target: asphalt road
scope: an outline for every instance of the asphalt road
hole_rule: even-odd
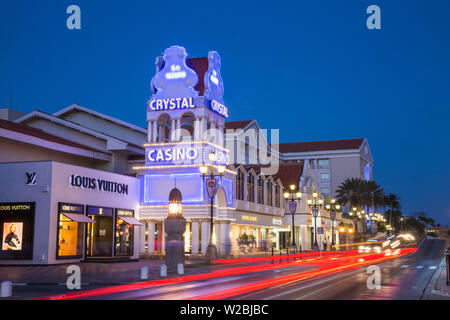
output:
[[[416,253],[379,264],[381,275],[381,285],[379,289],[369,289],[367,283],[370,274],[367,273],[367,267],[337,274],[270,288],[256,292],[234,297],[231,299],[280,300],[324,300],[328,299],[335,300],[381,299],[398,300],[414,300],[426,298],[424,294],[426,288],[443,256],[447,241],[440,239],[425,239]]]

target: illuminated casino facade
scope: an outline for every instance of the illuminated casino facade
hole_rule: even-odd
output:
[[[0,218],[2,237],[16,216],[26,245],[22,253],[0,252],[0,263],[24,263],[47,264],[74,262],[86,259],[132,259],[164,253],[165,243],[164,220],[168,214],[168,195],[175,186],[182,192],[183,215],[187,222],[185,237],[185,252],[193,256],[205,254],[210,238],[210,201],[200,166],[223,170],[223,177],[216,177],[217,187],[213,208],[213,240],[221,256],[250,254],[287,248],[292,240],[292,219],[283,197],[284,191],[292,184],[303,195],[294,216],[297,249],[312,250],[315,222],[321,231],[317,236],[319,245],[324,241],[331,242],[332,222],[327,210],[321,210],[316,221],[312,217],[306,201],[317,191],[325,199],[345,177],[371,178],[373,163],[367,141],[362,139],[303,144],[280,144],[273,140],[277,132],[271,133],[271,143],[256,121],[227,121],[234,109],[229,107],[224,99],[224,86],[221,74],[221,59],[217,52],[209,52],[207,57],[188,58],[184,47],[172,46],[155,60],[156,71],[151,83],[151,94],[146,106],[147,129],[78,105],[73,105],[51,114],[38,111],[24,114],[8,109],[0,112],[0,141],[0,147],[10,152],[0,154],[0,173],[13,187],[3,186],[0,195],[0,210],[6,211]],[[359,227],[338,214],[334,226],[336,243],[341,240],[337,226],[342,222],[353,228]],[[12,208],[30,208],[14,213]],[[132,109],[144,115],[143,109]],[[212,162],[209,156],[212,152],[215,156]]]

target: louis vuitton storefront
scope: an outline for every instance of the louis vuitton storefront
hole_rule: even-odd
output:
[[[9,184],[1,186],[0,199],[0,235],[2,242],[0,253],[0,264],[45,264],[72,263],[90,259],[104,260],[119,259],[135,259],[139,257],[138,239],[143,225],[134,217],[139,208],[140,181],[133,177],[49,161],[38,162],[6,163],[0,164],[0,174]],[[27,175],[33,175],[34,179],[27,179]]]

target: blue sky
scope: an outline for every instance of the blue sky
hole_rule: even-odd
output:
[[[374,158],[374,177],[387,191],[399,194],[406,214],[422,210],[440,222],[450,224],[450,180],[448,139],[450,135],[450,26],[448,20],[450,0],[425,1],[371,0],[273,2],[253,1],[219,2],[159,1],[43,0],[39,1],[17,0],[0,2],[0,106],[8,105],[13,88],[13,105],[25,113],[37,109],[50,113],[75,103],[100,111],[141,126],[146,126],[145,103],[150,95],[150,80],[154,73],[154,59],[167,47],[175,44],[184,46],[191,57],[206,56],[209,50],[218,50],[222,59],[222,75],[225,86],[225,101],[229,108],[231,120],[257,119],[262,128],[280,128],[281,142],[326,140],[364,137],[368,139]],[[66,8],[73,3],[81,7],[82,30],[71,31],[66,28]],[[373,3],[381,8],[381,30],[367,30],[365,9]]]

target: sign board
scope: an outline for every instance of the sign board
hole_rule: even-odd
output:
[[[210,178],[206,179],[206,186],[209,198],[212,198],[214,195],[214,193],[217,183],[216,179],[213,179]]]
[[[324,234],[324,228],[322,227],[318,227],[317,229],[317,233],[320,234]]]

